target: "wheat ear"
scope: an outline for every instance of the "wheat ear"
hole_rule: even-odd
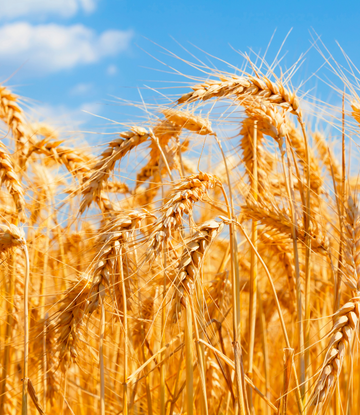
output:
[[[162,111],[167,120],[173,123],[179,127],[183,128],[196,133],[200,135],[213,135],[214,133],[211,127],[210,121],[199,116],[194,115],[187,111],[181,111],[174,109],[168,109]]]
[[[294,112],[299,109],[299,101],[295,94],[286,89],[281,83],[276,83],[269,80],[266,76],[262,76],[261,79],[252,76],[242,77],[234,75],[230,77],[219,75],[219,81],[210,80],[192,87],[193,91],[186,94],[178,99],[178,104],[195,102],[196,101],[205,101],[214,98],[236,97],[236,99],[242,99],[248,96],[258,97],[289,109]]]
[[[1,143],[0,148],[0,183],[5,185],[13,198],[18,213],[22,213],[24,209],[25,204],[22,186],[16,173],[12,162],[10,158],[4,147]]]
[[[288,122],[288,136],[292,147],[293,147],[301,165],[306,169],[306,149],[302,135],[292,122]],[[318,196],[322,191],[323,180],[321,174],[321,170],[318,161],[313,153],[313,151],[309,148],[309,158],[310,166],[309,164],[310,174],[310,184],[311,188]]]
[[[183,299],[184,296],[193,296],[195,289],[195,284],[196,278],[199,278],[199,273],[204,260],[205,253],[215,238],[221,231],[224,223],[211,220],[200,225],[198,230],[185,245],[178,268],[177,282],[175,288],[176,290],[174,308],[173,321],[176,322],[181,314],[181,308],[185,306]]]
[[[123,297],[120,281],[115,279],[114,275],[118,274],[116,266],[120,252],[120,248],[128,241],[130,234],[140,226],[141,222],[147,215],[143,212],[133,211],[112,221],[102,229],[101,236],[99,241],[100,251],[96,258],[97,263],[92,273],[93,277],[88,303],[87,312],[92,313],[99,307],[100,301],[100,295],[104,299],[106,289],[110,286],[114,288],[116,303],[116,308],[122,312]],[[130,279],[126,278],[125,284],[127,293],[126,298],[129,299],[130,289]],[[123,249],[121,255],[125,254]]]
[[[17,105],[18,97],[13,94],[10,90],[3,86],[0,86],[0,117],[8,126],[11,130],[15,141],[17,153],[18,154],[20,167],[24,166],[25,157],[28,149],[29,140],[26,134],[27,129],[24,121],[22,109]]]
[[[131,150],[147,140],[150,136],[150,132],[141,127],[132,127],[130,131],[120,133],[120,138],[110,142],[107,149],[102,153],[100,161],[93,166],[92,170],[94,171],[88,180],[82,191],[82,195],[83,197],[80,208],[80,213],[83,213],[90,205],[94,199],[101,191],[103,186],[103,182],[108,180],[110,174],[114,168],[117,161],[123,158]]]
[[[82,320],[85,309],[87,305],[91,286],[91,281],[89,277],[84,275],[73,282],[71,286],[66,292],[61,302],[56,322],[57,338],[57,345],[59,353],[59,362],[61,369],[64,373],[72,361],[76,361],[78,356],[77,347],[77,343],[82,336],[82,328],[83,324]]]
[[[182,225],[182,215],[191,213],[193,203],[203,199],[209,189],[221,184],[215,176],[201,172],[200,173],[192,175],[183,179],[178,185],[174,186],[173,190],[169,199],[161,208],[162,215],[160,219],[155,223],[154,228],[149,238],[149,247],[147,253],[149,258],[159,254],[165,242],[170,238],[173,230]]]
[[[331,177],[333,172],[335,181],[338,186],[341,185],[341,180],[342,176],[341,167],[338,161],[335,157],[333,153],[329,148],[326,141],[324,135],[318,132],[313,133],[313,137],[317,145],[317,150]]]
[[[349,302],[343,305],[341,309],[337,312],[332,329],[330,333],[331,337],[327,349],[326,355],[323,363],[323,367],[315,384],[311,399],[313,404],[322,406],[331,396],[334,390],[335,385],[340,375],[347,347],[350,343],[358,328],[358,324],[360,317],[360,254],[359,250],[360,232],[360,212],[356,201],[349,197],[345,211],[346,215],[343,219],[344,239],[344,256],[346,263],[344,269],[343,282],[355,293],[355,297]]]
[[[292,224],[290,216],[287,212],[278,208],[273,204],[266,204],[262,201],[247,200],[247,205],[242,207],[242,210],[244,217],[252,218],[259,221],[270,228],[276,229],[280,232],[290,236],[292,235]],[[312,241],[311,246],[314,251],[322,254],[326,253],[329,246],[329,242],[327,237],[323,235],[317,225],[315,223],[310,229],[309,235],[310,235]],[[302,223],[300,221],[297,225],[297,237],[301,242],[305,243],[306,234]]]

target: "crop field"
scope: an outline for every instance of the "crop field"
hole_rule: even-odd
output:
[[[334,61],[325,62],[334,77],[327,87],[335,100],[316,99],[316,92],[294,82],[297,62],[289,69],[245,56],[241,69],[229,66],[227,71],[216,70],[195,60],[191,65],[198,75],[178,78],[153,101],[127,104],[143,111],[135,123],[131,118],[124,128],[114,120],[111,133],[97,132],[96,144],[86,145],[86,136],[30,116],[27,103],[3,84],[0,88],[1,143],[0,152],[0,414],[200,415],[290,415],[313,414],[347,415],[360,413],[360,386],[359,322],[360,314],[360,215],[358,174],[360,106],[357,74],[350,61],[345,69]]]

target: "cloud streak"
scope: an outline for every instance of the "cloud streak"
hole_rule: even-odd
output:
[[[13,70],[25,63],[25,66],[21,73],[42,75],[66,69],[70,69],[80,65],[93,64],[107,57],[115,56],[128,49],[133,35],[133,31],[108,30],[98,34],[93,30],[81,24],[66,26],[55,24],[32,25],[26,22],[17,22],[0,26],[0,59],[2,63],[2,71]]]
[[[8,0],[0,0],[0,11],[1,9],[0,19],[7,20],[26,16],[27,17],[34,17],[42,19],[50,15],[65,18],[70,18],[82,10],[86,13],[90,13],[94,11],[98,0],[18,0],[14,1]]]

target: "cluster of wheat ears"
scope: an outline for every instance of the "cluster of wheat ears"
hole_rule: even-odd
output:
[[[167,97],[168,104],[146,105],[146,120],[114,134],[99,156],[94,156],[83,147],[65,146],[61,130],[29,119],[19,98],[4,86],[0,86],[0,118],[6,125],[0,150],[1,214],[0,249],[0,414],[203,414],[323,414],[344,415],[360,413],[360,364],[358,323],[360,316],[360,208],[357,198],[357,172],[349,166],[360,132],[360,103],[355,88],[343,76],[344,90],[334,89],[339,95],[340,109],[323,102],[307,102],[290,83],[289,73],[276,78],[270,66],[266,73],[250,62],[247,70],[233,74],[202,68],[204,79],[193,83],[185,94]],[[335,156],[333,141],[338,141],[339,157]]]

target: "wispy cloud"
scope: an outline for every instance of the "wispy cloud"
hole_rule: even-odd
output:
[[[133,35],[133,31],[108,30],[100,34],[81,24],[66,26],[55,24],[32,25],[25,22],[17,22],[0,26],[0,59],[2,63],[2,71],[8,73],[25,63],[25,68],[20,72],[32,75],[36,74],[41,75],[65,69],[70,69],[80,65],[95,63],[108,56],[114,56],[128,49]]]
[[[106,74],[111,76],[116,74],[117,72],[117,66],[112,64],[110,65],[109,65],[106,72],[108,73]]]
[[[14,1],[8,0],[0,0],[0,20],[5,20],[27,16],[25,17],[34,17],[42,19],[48,16],[53,16],[67,18],[71,17],[78,13],[81,10],[87,13],[93,12],[96,8],[97,0],[18,0]]]
[[[82,96],[86,94],[87,94],[93,90],[93,84],[91,83],[80,83],[76,85],[70,90],[70,95],[78,96]]]
[[[58,126],[63,125],[70,129],[75,130],[86,123],[87,125],[99,123],[99,119],[95,115],[101,115],[103,108],[100,102],[91,101],[93,102],[86,102],[80,105],[81,106],[72,107],[62,104],[57,104],[53,105],[49,104],[41,104],[31,107],[28,111],[27,115],[30,122],[46,122],[53,126]]]

